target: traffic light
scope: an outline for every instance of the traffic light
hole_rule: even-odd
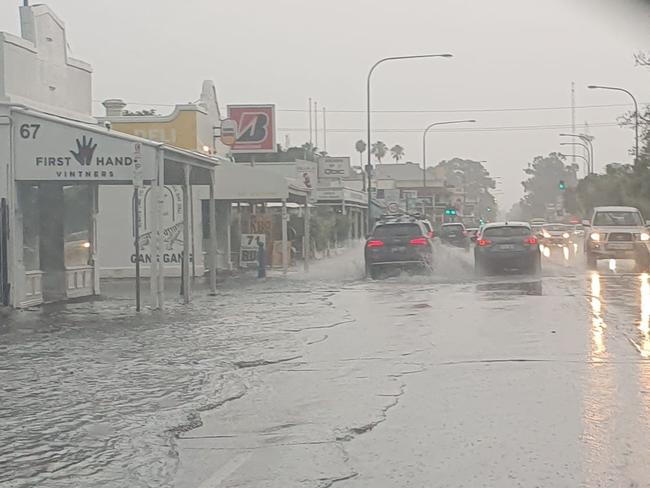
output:
[[[445,210],[445,215],[457,215],[457,213],[456,209],[450,208],[449,208]]]
[[[559,183],[559,190],[562,191],[566,190],[566,185],[564,180],[560,180]]]

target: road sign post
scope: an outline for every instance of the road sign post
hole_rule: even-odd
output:
[[[134,233],[135,263],[136,291],[136,311],[141,311],[141,281],[140,258],[140,190],[143,184],[142,147],[140,143],[134,143],[133,174],[133,219]]]

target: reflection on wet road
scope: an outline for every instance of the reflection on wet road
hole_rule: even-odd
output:
[[[649,486],[646,456],[650,453],[650,275],[629,273],[623,264],[587,272],[580,257],[560,255],[545,259],[542,278],[508,275],[477,279],[473,274],[471,254],[444,249],[434,276],[396,276],[378,281],[363,280],[358,252],[315,265],[310,276],[273,277],[263,283],[245,279],[224,286],[217,298],[200,297],[189,309],[174,306],[164,314],[132,315],[129,301],[116,299],[13,313],[0,330],[0,369],[3,373],[3,399],[0,405],[0,486],[69,486],[206,488],[220,486],[310,486],[377,487],[437,486]]]

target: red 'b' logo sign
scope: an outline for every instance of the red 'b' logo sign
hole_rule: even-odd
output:
[[[232,147],[232,152],[241,153],[267,153],[276,151],[274,105],[230,105],[228,108],[228,117],[237,122],[237,139],[235,143]]]

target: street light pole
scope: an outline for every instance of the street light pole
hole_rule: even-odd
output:
[[[373,64],[368,73],[366,90],[367,100],[367,163],[366,167],[367,179],[367,194],[368,200],[367,231],[370,232],[371,222],[370,216],[371,208],[371,172],[372,168],[371,161],[371,85],[371,77],[375,69],[381,64],[388,61],[413,59],[430,58],[438,57],[449,58],[453,57],[453,55],[448,53],[442,54],[428,54],[418,55],[396,56],[382,58]]]
[[[426,160],[426,136],[430,129],[436,126],[463,123],[474,123],[477,121],[473,119],[469,119],[467,120],[460,120],[440,122],[435,122],[430,124],[424,129],[423,136],[422,161],[423,165],[423,187],[426,187],[426,169],[427,165]]]
[[[635,164],[638,160],[639,156],[639,114],[638,103],[634,95],[629,91],[623,88],[617,87],[606,86],[596,85],[589,85],[588,88],[591,89],[600,89],[616,91],[624,92],[632,98],[634,104],[635,110]]]
[[[586,144],[577,142],[561,142],[560,145],[563,146],[578,146],[583,147],[587,155],[590,155],[589,147]],[[591,165],[589,159],[583,156],[581,157],[586,161],[587,165],[586,172],[588,176],[589,172]],[[580,156],[573,151],[572,157],[576,156]]]
[[[575,156],[575,157],[583,159],[585,162],[586,173],[588,174],[589,163],[589,159],[585,156],[580,154],[574,154],[568,155],[561,153],[560,154],[560,155],[566,158],[567,157],[571,157]]]
[[[589,170],[589,174],[592,174],[594,171],[594,161],[595,163],[594,154],[594,150],[592,141],[593,137],[583,134],[560,133],[559,135],[562,137],[571,137],[578,138],[585,142],[589,145],[590,149],[590,155],[591,167]]]

